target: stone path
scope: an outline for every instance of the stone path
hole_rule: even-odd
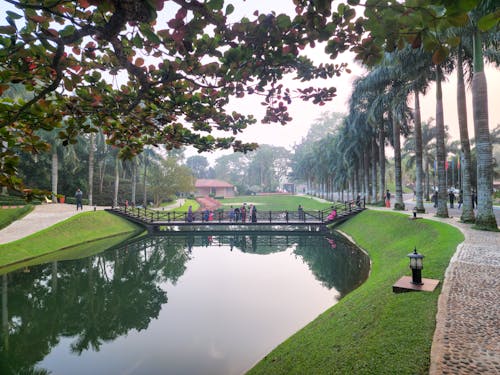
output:
[[[76,214],[82,212],[81,210],[77,211],[75,205],[55,203],[53,204],[43,204],[35,206],[34,210],[21,219],[14,222],[0,231],[0,244],[8,243],[20,239],[44,229],[47,228]],[[83,211],[89,211],[94,210],[94,206],[83,206]],[[100,210],[104,209],[106,207],[96,207]]]
[[[468,374],[500,374],[500,233],[474,230],[471,225],[459,223],[460,215],[458,210],[450,210],[449,214],[456,216],[444,219],[435,217],[435,208],[426,205],[427,214],[418,214],[418,216],[447,223],[460,229],[466,238],[458,247],[446,271],[442,289],[439,299],[436,325],[431,352],[430,375],[451,374],[455,375]],[[405,205],[410,215],[414,203],[406,200]],[[498,224],[498,210],[495,210]]]

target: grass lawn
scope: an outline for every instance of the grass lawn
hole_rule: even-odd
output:
[[[116,237],[116,241],[112,241],[107,247],[122,241],[127,238],[140,233],[143,229],[128,221],[119,217],[103,211],[85,212],[74,216],[53,226],[19,240],[6,244],[0,245],[0,267],[31,259],[63,250],[64,252],[72,250],[74,257],[78,257],[82,250],[81,248],[76,251],[72,248],[76,246],[83,246],[98,240]],[[55,260],[59,257],[68,255],[57,254],[54,259],[47,259],[44,256],[44,261]],[[102,251],[106,248],[102,246]]]
[[[264,196],[257,195],[255,196],[240,196],[232,198],[226,198],[219,200],[222,204],[224,209],[229,209],[231,205],[236,206],[240,206],[244,203],[256,205],[258,210],[273,211],[277,211],[286,210],[290,211],[297,210],[300,203],[304,210],[322,210],[331,207],[331,203],[327,202],[322,202],[311,197],[307,196],[283,195],[274,195]]]
[[[369,253],[372,263],[371,273],[367,281],[271,352],[248,373],[251,374],[427,374],[430,362],[430,352],[435,323],[435,318],[441,285],[432,293],[417,292],[397,294],[392,293],[392,286],[402,275],[410,275],[408,255],[416,245],[418,251],[425,255],[422,277],[443,280],[444,272],[458,244],[464,240],[460,230],[444,224],[427,220],[408,220],[408,216],[397,213],[372,211],[368,210],[351,219],[338,228],[350,236]]]
[[[0,208],[0,229],[5,228],[13,222],[21,218],[26,215],[33,210],[34,206],[30,205],[25,205],[27,206],[12,208]]]

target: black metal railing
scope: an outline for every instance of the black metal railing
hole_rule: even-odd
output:
[[[273,211],[257,210],[253,216],[250,212],[237,215],[232,211],[219,210],[211,211],[206,210],[194,212],[190,214],[186,212],[155,210],[142,207],[127,207],[123,206],[113,208],[113,210],[140,221],[153,224],[170,224],[191,223],[198,224],[203,223],[207,224],[211,223],[238,224],[266,223],[273,224],[296,224],[300,223],[311,224],[319,224],[329,222],[328,217],[334,209],[336,212],[335,218],[341,218],[354,212],[358,212],[364,208],[365,204],[364,199],[357,206],[354,201],[348,202],[335,202],[328,208],[321,210],[285,210]]]

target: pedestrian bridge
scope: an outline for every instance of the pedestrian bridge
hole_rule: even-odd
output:
[[[229,212],[220,210],[214,213],[212,220],[205,220],[202,211],[194,212],[192,220],[188,220],[187,212],[154,210],[144,208],[116,207],[106,210],[143,226],[151,233],[179,231],[190,232],[227,232],[234,231],[249,232],[256,231],[260,232],[271,231],[299,231],[306,232],[326,230],[326,226],[330,224],[338,224],[363,211],[365,207],[359,207],[349,203],[334,203],[330,209],[311,211],[268,211],[258,210],[254,222],[248,217],[245,221],[240,220],[236,221],[229,217]],[[333,220],[329,220],[328,217],[333,208],[338,212]]]

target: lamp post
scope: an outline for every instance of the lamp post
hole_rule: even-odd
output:
[[[421,254],[417,253],[416,247],[415,246],[413,253],[411,253],[407,255],[410,259],[410,264],[409,266],[412,271],[412,284],[420,285],[424,284],[422,282],[421,271],[423,267],[423,260],[424,256]]]

